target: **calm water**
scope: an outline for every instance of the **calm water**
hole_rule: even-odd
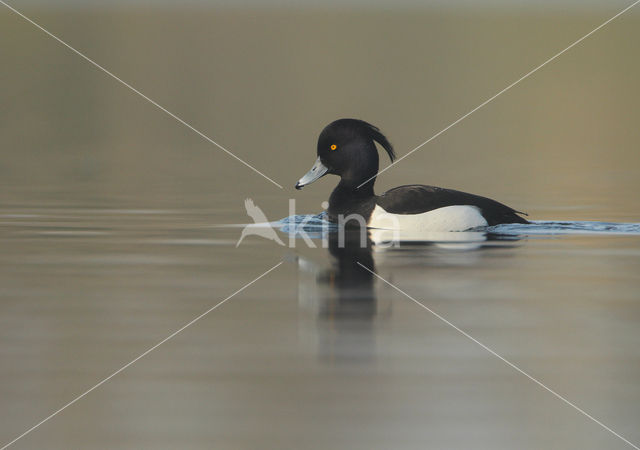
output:
[[[483,448],[625,449],[629,446],[370,273],[370,269],[637,445],[640,416],[640,164],[638,116],[640,65],[636,57],[640,16],[630,12],[381,176],[378,190],[417,181],[487,195],[528,213],[535,226],[502,228],[502,239],[472,239],[473,244],[413,243],[390,249],[309,245],[297,238],[293,249],[250,235],[236,248],[242,228],[221,225],[248,223],[244,202],[250,196],[272,222],[292,214],[318,214],[336,179],[327,177],[299,193],[292,186],[314,161],[316,135],[327,122],[342,116],[356,116],[380,126],[402,155],[624,7],[611,1],[611,11],[553,14],[428,10],[383,13],[362,11],[102,10],[26,11],[43,25],[283,185],[281,191],[8,11],[0,9],[1,62],[0,111],[0,446],[7,443],[275,265],[276,269],[14,444],[14,448],[424,449]],[[297,199],[295,212],[289,209],[288,198]]]

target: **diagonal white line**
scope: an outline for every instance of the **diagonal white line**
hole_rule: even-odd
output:
[[[167,114],[191,130],[229,155],[281,189],[283,189],[282,186],[266,175],[203,133],[144,94],[102,66],[59,38],[55,35],[2,0],[0,0],[0,3],[57,41],[102,71]]]
[[[470,335],[443,317],[414,298],[410,295],[371,270],[359,262],[357,264],[394,289],[402,294],[446,324],[450,326],[463,335],[508,365],[550,393],[611,433],[635,449],[640,450],[640,448],[585,411],[556,392],[520,368],[497,353],[493,350]]]
[[[169,340],[223,304],[236,295],[262,278],[281,265],[285,261],[282,261],[277,264],[230,295],[171,334],[107,377],[57,410],[27,430],[17,437],[0,448],[0,450],[4,450],[58,414],[68,407],[72,405],[108,381]]]
[[[594,29],[571,44],[563,50],[559,52],[518,79],[473,109],[456,120],[452,123],[423,142],[412,150],[395,161],[359,185],[358,188],[367,183],[372,179],[389,169],[445,132],[469,116],[489,103],[502,94],[521,82],[540,69],[584,40],[639,3],[640,0],[636,1]]]

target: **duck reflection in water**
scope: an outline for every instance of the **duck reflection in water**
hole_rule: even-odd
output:
[[[335,294],[333,304],[327,313],[334,317],[347,318],[362,318],[375,316],[376,310],[376,303],[373,285],[375,268],[372,254],[371,241],[367,236],[366,244],[361,246],[360,231],[345,232],[344,245],[340,245],[338,238],[334,236],[329,237],[329,252],[335,260],[335,265],[319,277],[318,282],[327,284]]]
[[[375,335],[380,333],[376,329],[390,316],[392,295],[376,298],[374,254],[385,267],[386,279],[393,280],[393,268],[410,266],[412,270],[421,270],[421,276],[430,278],[424,270],[430,267],[463,267],[480,264],[489,253],[485,250],[507,249],[513,247],[518,238],[493,235],[483,232],[435,233],[402,236],[403,246],[387,245],[395,237],[384,230],[368,230],[365,245],[361,242],[360,229],[352,232],[344,230],[344,243],[337,232],[328,233],[328,248],[333,260],[330,268],[322,267],[302,257],[298,257],[299,275],[299,303],[304,310],[312,310],[315,314],[301,317],[300,332],[317,342],[320,358],[331,363],[352,364],[373,361],[375,356]],[[395,292],[381,283],[380,292]],[[315,320],[313,326],[306,320],[311,317]]]
[[[330,233],[328,237],[328,248],[333,260],[330,268],[320,268],[306,259],[298,258],[298,264],[300,269],[299,302],[307,309],[315,310],[315,326],[307,327],[305,334],[313,333],[313,341],[317,341],[320,359],[326,362],[337,363],[360,363],[372,361],[375,351],[374,334],[375,320],[378,310],[374,287],[374,264],[371,241],[367,238],[364,247],[361,243],[359,231],[345,233],[344,242],[339,242],[338,233]]]

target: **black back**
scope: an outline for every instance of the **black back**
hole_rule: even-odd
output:
[[[490,226],[505,223],[518,223],[525,224],[530,223],[517,214],[524,214],[494,200],[484,197],[459,191],[424,185],[406,185],[394,188],[376,197],[376,203],[389,213],[396,214],[419,214],[447,206],[460,205],[468,205],[478,207]]]

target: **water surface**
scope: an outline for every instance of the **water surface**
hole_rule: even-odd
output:
[[[8,442],[279,262],[281,266],[19,441],[13,448],[421,449],[425,448],[624,449],[628,446],[369,272],[373,271],[636,444],[640,414],[640,200],[638,104],[638,14],[624,16],[381,176],[378,190],[412,182],[438,185],[486,195],[528,213],[534,225],[500,227],[498,239],[473,239],[473,246],[437,241],[386,249],[351,246],[341,249],[313,237],[314,249],[298,238],[293,249],[253,235],[236,247],[242,229],[220,225],[249,223],[243,201],[250,196],[270,220],[319,212],[336,180],[327,176],[300,194],[292,186],[314,160],[316,134],[331,120],[349,115],[371,121],[385,131],[402,155],[624,7],[611,2],[612,12],[550,14],[501,11],[334,11],[150,10],[29,10],[35,19],[285,186],[281,191],[9,12],[0,9],[2,77],[0,98],[0,445]],[[297,199],[296,211],[289,211],[289,197]]]

